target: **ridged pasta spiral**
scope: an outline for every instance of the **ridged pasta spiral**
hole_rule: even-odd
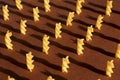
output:
[[[77,53],[78,55],[83,54],[84,47],[83,49],[84,42],[84,39],[79,39],[78,37],[77,42]]]
[[[99,15],[96,22],[96,28],[100,30],[102,25],[103,19],[104,17],[101,15]]]
[[[70,61],[69,60],[69,56],[66,56],[66,58],[62,58],[62,72],[68,73],[68,70],[67,70],[69,67]]]
[[[56,38],[61,38],[61,31],[62,33],[61,28],[62,28],[61,23],[56,23],[55,32],[55,38],[58,39]]]
[[[34,21],[39,21],[39,16],[40,18],[39,14],[39,10],[37,6],[36,8],[33,8],[33,13]]]
[[[42,39],[43,43],[43,53],[44,51],[47,55],[48,53],[48,51],[50,47],[49,46],[50,42],[48,40],[49,38],[50,37],[45,34],[43,37],[43,41]]]
[[[76,5],[76,13],[79,14],[83,11],[81,11],[82,5],[82,3],[86,2],[83,0],[77,0]]]
[[[92,34],[94,31],[93,26],[92,28],[92,24],[91,26],[87,28],[86,39],[86,41],[88,41],[92,40]]]
[[[27,68],[28,68],[30,72],[32,72],[34,68],[33,62],[35,61],[31,59],[35,56],[32,55],[32,52],[30,52],[26,54],[26,60]]]
[[[120,59],[120,44],[118,44],[117,49],[115,55],[115,57]]]
[[[27,30],[26,29],[27,25],[26,24],[27,20],[21,20],[20,25],[20,30],[21,34],[25,35]]]
[[[8,76],[8,80],[15,80],[15,78],[11,78],[13,77]]]
[[[19,10],[22,10],[23,9],[23,5],[20,3],[23,1],[19,0],[15,0],[16,6]]]
[[[52,76],[48,76],[47,80],[54,80],[56,79],[52,78]]]
[[[13,44],[11,42],[13,41],[9,38],[12,36],[12,32],[11,32],[8,30],[5,36],[5,44],[8,49],[13,50]]]
[[[66,26],[72,26],[73,16],[74,18],[74,12],[69,12],[66,22]]]
[[[50,3],[50,0],[44,0],[44,2],[45,12],[49,12],[50,11],[50,7],[51,7],[49,3]]]
[[[112,59],[111,61],[107,61],[107,62],[106,75],[109,77],[113,76],[111,75],[113,72],[114,64]]]
[[[4,5],[6,6],[2,6],[3,16],[3,17],[5,21],[9,20],[9,14],[8,5]]]
[[[106,15],[110,16],[111,12],[112,12],[111,8],[114,7],[112,5],[113,1],[111,0],[107,0],[106,11]]]

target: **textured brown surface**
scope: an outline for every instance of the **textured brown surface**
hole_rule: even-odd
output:
[[[51,0],[51,12],[47,13],[45,13],[44,9],[43,0],[23,0],[22,4],[23,4],[24,8],[21,12],[16,8],[14,0],[0,0],[0,80],[7,80],[7,76],[9,75],[13,77],[17,80],[46,80],[46,79],[48,75],[52,75],[56,80],[98,80],[96,79],[100,78],[103,80],[119,80],[120,78],[120,60],[114,58],[114,54],[116,49],[117,43],[120,43],[120,6],[119,7],[120,1],[118,0],[114,0],[113,5],[113,12],[110,17],[106,16],[104,18],[104,22],[102,27],[100,31],[99,32],[96,28],[93,36],[93,40],[89,42],[85,42],[84,50],[84,54],[79,56],[76,53],[76,39],[79,38],[85,38],[86,31],[87,27],[91,25],[95,25],[96,19],[99,14],[105,15],[104,14],[105,12],[106,0],[86,0],[86,2],[83,7],[82,12],[79,16],[75,14],[74,22],[73,20],[73,26],[69,27],[65,26],[67,16],[69,11],[75,11],[75,0]],[[26,67],[25,60],[25,54],[30,51],[33,53],[35,62],[34,63],[35,67],[32,73],[29,72]],[[13,51],[6,49],[4,42],[4,37],[7,30],[9,30],[13,32],[12,41],[14,50]],[[42,51],[42,41],[41,41],[44,34],[48,34],[50,37],[50,46],[49,55],[45,55]],[[105,75],[106,61],[113,59],[115,64],[114,75],[113,73],[111,78],[109,78]],[[61,72],[61,63],[62,57],[65,57],[66,55],[70,56],[70,67],[67,74]],[[55,39],[54,34],[54,30],[56,21],[57,22],[61,22],[63,27],[62,32],[62,38],[60,39]],[[6,4],[8,4],[10,12],[10,20],[5,22],[2,16],[2,12],[1,7]],[[21,34],[20,33],[19,28],[19,24],[21,19],[25,19],[28,21],[27,24],[27,33],[25,36]],[[38,6],[40,10],[40,18],[39,22],[34,22],[33,19],[32,12],[32,8]]]

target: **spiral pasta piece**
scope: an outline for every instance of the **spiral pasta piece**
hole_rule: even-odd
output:
[[[77,42],[77,54],[79,55],[83,54],[84,47],[83,49],[84,42],[84,39],[79,39],[78,37]]]
[[[92,28],[92,24],[91,26],[87,28],[86,39],[86,41],[88,41],[92,40],[92,34],[94,31],[93,26]]]
[[[115,55],[115,57],[120,59],[120,44],[118,44],[117,49]]]
[[[81,11],[82,5],[82,3],[86,2],[83,0],[77,0],[76,5],[76,13],[79,14],[83,11]]]
[[[56,79],[52,78],[52,76],[48,76],[47,80],[54,80]]]
[[[109,77],[113,76],[111,75],[113,72],[113,70],[111,69],[115,68],[114,65],[113,60],[109,61],[107,61],[107,62],[106,75]]]
[[[15,80],[15,78],[11,78],[13,77],[8,76],[8,80]]]
[[[49,38],[50,37],[45,34],[43,37],[43,41],[42,39],[43,43],[43,53],[44,51],[47,55],[48,53],[48,51],[50,47],[49,46],[50,42],[48,40]]]
[[[27,68],[28,68],[30,72],[32,72],[34,68],[33,62],[35,61],[31,59],[35,56],[32,55],[32,52],[30,52],[26,54],[26,60]]]
[[[10,38],[12,36],[12,32],[11,32],[8,30],[5,36],[5,44],[8,49],[13,50],[13,46],[12,41]]]
[[[16,6],[19,10],[22,10],[23,9],[23,5],[21,4],[22,0],[15,0]]]
[[[49,3],[50,3],[50,0],[44,0],[44,2],[45,12],[50,12],[50,7],[51,7]]]
[[[69,12],[66,23],[66,26],[72,26],[73,16],[74,18],[74,12]]]
[[[20,30],[21,34],[25,35],[27,30],[26,29],[27,25],[26,24],[27,20],[21,20],[20,23]]]
[[[68,70],[67,70],[69,67],[70,61],[69,60],[69,56],[66,56],[66,58],[62,58],[62,72],[68,73]]]
[[[6,6],[2,6],[3,16],[3,17],[5,21],[9,20],[9,14],[8,5],[4,5]]]
[[[102,25],[103,19],[104,17],[101,15],[99,15],[96,22],[96,28],[100,30]]]
[[[55,38],[58,39],[56,38],[61,38],[61,31],[62,33],[61,28],[62,28],[61,23],[56,23],[55,32]]]
[[[113,1],[111,0],[107,0],[106,11],[106,15],[110,16],[111,12],[112,12],[111,8],[114,7],[112,5]]]
[[[39,21],[39,16],[40,18],[39,14],[39,10],[37,6],[36,8],[33,8],[33,13],[34,21]]]

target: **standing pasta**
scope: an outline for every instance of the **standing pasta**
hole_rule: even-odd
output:
[[[48,51],[50,47],[49,46],[50,42],[48,41],[49,37],[50,36],[44,35],[43,38],[42,42],[43,40],[43,53],[44,51],[47,55],[48,53]]]
[[[27,30],[26,29],[27,25],[26,24],[27,20],[21,20],[20,25],[20,30],[21,34],[25,35]]]
[[[32,72],[34,68],[33,62],[35,61],[31,59],[33,58],[32,52],[30,52],[26,54],[26,60],[27,68],[28,68],[30,72]]]
[[[39,21],[39,11],[38,7],[34,8],[33,9],[33,13],[34,21]]]
[[[120,44],[118,44],[115,55],[115,57],[120,59]]]
[[[62,58],[62,72],[68,73],[68,70],[67,70],[69,67],[70,61],[69,60],[69,56],[64,57],[66,58]]]
[[[83,54],[84,47],[83,49],[84,42],[84,39],[77,39],[77,53],[78,55]]]
[[[13,44],[11,43],[12,41],[10,37],[12,36],[12,32],[11,32],[8,30],[5,36],[5,44],[8,49],[13,50]]]
[[[52,76],[48,76],[47,80],[55,80]]]
[[[113,76],[111,75],[113,72],[112,68],[113,69],[114,68],[114,64],[112,59],[111,61],[107,61],[107,62],[106,75],[109,77]]]
[[[112,5],[113,1],[111,0],[107,0],[106,9],[106,15],[110,16],[111,12],[112,12],[111,8],[114,7]]]
[[[61,27],[62,29],[61,23],[56,23],[55,30],[55,36],[56,40],[57,38],[61,38]]]
[[[66,26],[72,26],[73,16],[74,18],[74,12],[69,12],[66,22]]]
[[[3,17],[5,21],[9,20],[9,14],[8,5],[4,5],[6,6],[2,6],[3,16]]]
[[[79,14],[83,11],[81,11],[82,5],[82,3],[86,2],[83,0],[77,0],[76,5],[76,13]]]
[[[49,3],[50,3],[50,0],[44,0],[44,2],[45,12],[49,12],[50,11],[50,7],[51,7]]]
[[[92,40],[92,34],[94,31],[93,26],[92,28],[92,24],[91,26],[87,28],[86,39],[86,41],[88,41]]]
[[[13,77],[8,76],[8,80],[15,80],[15,78],[11,78]]]
[[[15,0],[16,6],[19,10],[22,10],[23,9],[23,5],[20,3],[23,1],[19,0]]]
[[[101,15],[99,15],[96,22],[96,28],[100,30],[102,25],[103,19],[104,17]]]

